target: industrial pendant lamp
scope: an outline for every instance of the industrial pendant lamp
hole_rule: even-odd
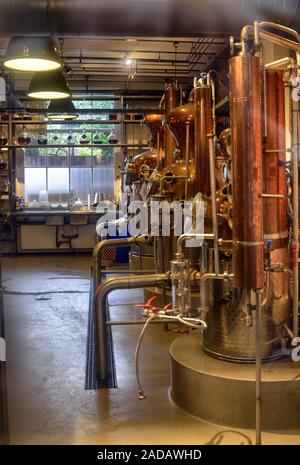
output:
[[[47,111],[48,115],[48,119],[53,120],[68,120],[75,119],[79,116],[75,113],[75,107],[71,99],[67,98],[68,99],[61,99],[50,101]]]
[[[31,81],[28,92],[28,96],[33,98],[49,100],[56,99],[60,99],[70,97],[71,94],[67,83],[61,71],[60,70],[56,70],[43,73],[35,73]]]
[[[6,67],[14,70],[35,72],[48,71],[61,68],[62,65],[58,55],[57,50],[53,41],[50,37],[44,36],[15,36],[17,37],[12,37],[8,45],[3,63]]]

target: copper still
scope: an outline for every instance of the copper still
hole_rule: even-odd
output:
[[[175,142],[176,147],[175,151],[175,155],[171,164],[166,165],[162,173],[162,178],[161,182],[164,194],[173,200],[191,199],[195,194],[195,179],[196,173],[194,155],[194,105],[189,103],[175,108],[167,115],[166,123]]]
[[[143,123],[145,124],[145,125],[149,130],[150,136],[149,146],[157,150],[159,144],[160,149],[164,147],[164,132],[163,121],[164,117],[162,114],[158,114],[154,113],[155,114],[149,114],[145,115]]]
[[[149,178],[152,171],[156,168],[161,169],[163,168],[165,152],[162,148],[164,135],[163,124],[163,115],[157,114],[149,114],[145,117],[144,124],[148,127],[150,135],[150,142],[151,146],[150,149],[137,155],[127,164],[125,172],[126,172],[126,184],[131,185],[132,183],[142,181]]]
[[[173,136],[168,127],[164,124],[167,114],[178,104],[179,98],[179,92],[174,83],[167,83],[165,90],[164,98],[165,104],[165,115],[158,113],[149,114],[145,116],[144,123],[147,127],[149,131],[149,141],[150,149],[137,155],[127,164],[126,171],[126,185],[132,185],[132,183],[142,183],[150,178],[151,174],[154,170],[160,172],[167,163],[165,160],[165,154],[168,154],[169,159],[172,159],[175,144]],[[138,189],[136,185],[134,189]]]

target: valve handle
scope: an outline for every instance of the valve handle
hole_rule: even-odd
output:
[[[158,311],[157,307],[153,306],[152,303],[156,298],[158,296],[154,295],[147,300],[145,304],[136,304],[136,307],[142,308],[149,309],[154,313]]]

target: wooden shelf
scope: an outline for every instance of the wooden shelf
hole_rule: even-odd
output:
[[[40,148],[38,149],[57,148],[99,148],[103,147],[120,148],[128,147],[139,148],[149,148],[149,146],[148,145],[144,145],[128,144],[89,144],[85,145],[77,144],[48,144],[44,145],[32,144],[30,145],[9,145],[5,146],[8,148],[21,149]]]
[[[78,119],[69,121],[65,120],[55,120],[57,121],[49,120],[45,120],[41,121],[35,120],[12,120],[12,125],[42,125],[46,124],[59,125],[65,125],[88,124],[112,124],[110,125],[123,123],[126,124],[141,124],[143,120],[109,120],[87,119]],[[10,124],[6,121],[0,121],[0,125],[5,124]]]

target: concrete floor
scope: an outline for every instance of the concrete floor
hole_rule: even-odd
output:
[[[10,440],[12,444],[198,444],[214,443],[229,444],[254,443],[256,433],[252,430],[234,430],[200,421],[175,406],[169,398],[169,345],[176,335],[173,331],[165,332],[160,325],[153,325],[145,337],[142,353],[142,378],[147,399],[138,401],[134,371],[134,350],[141,327],[114,327],[113,332],[119,389],[91,391],[84,391],[90,267],[90,256],[21,256],[16,258],[3,258],[3,276],[6,289],[5,300],[9,407],[10,429]],[[110,294],[111,318],[136,318],[140,311],[130,304],[144,301],[141,291],[121,291]],[[294,431],[275,431],[263,432],[263,444],[300,444],[300,430]],[[254,411],[246,414],[254,416]]]

